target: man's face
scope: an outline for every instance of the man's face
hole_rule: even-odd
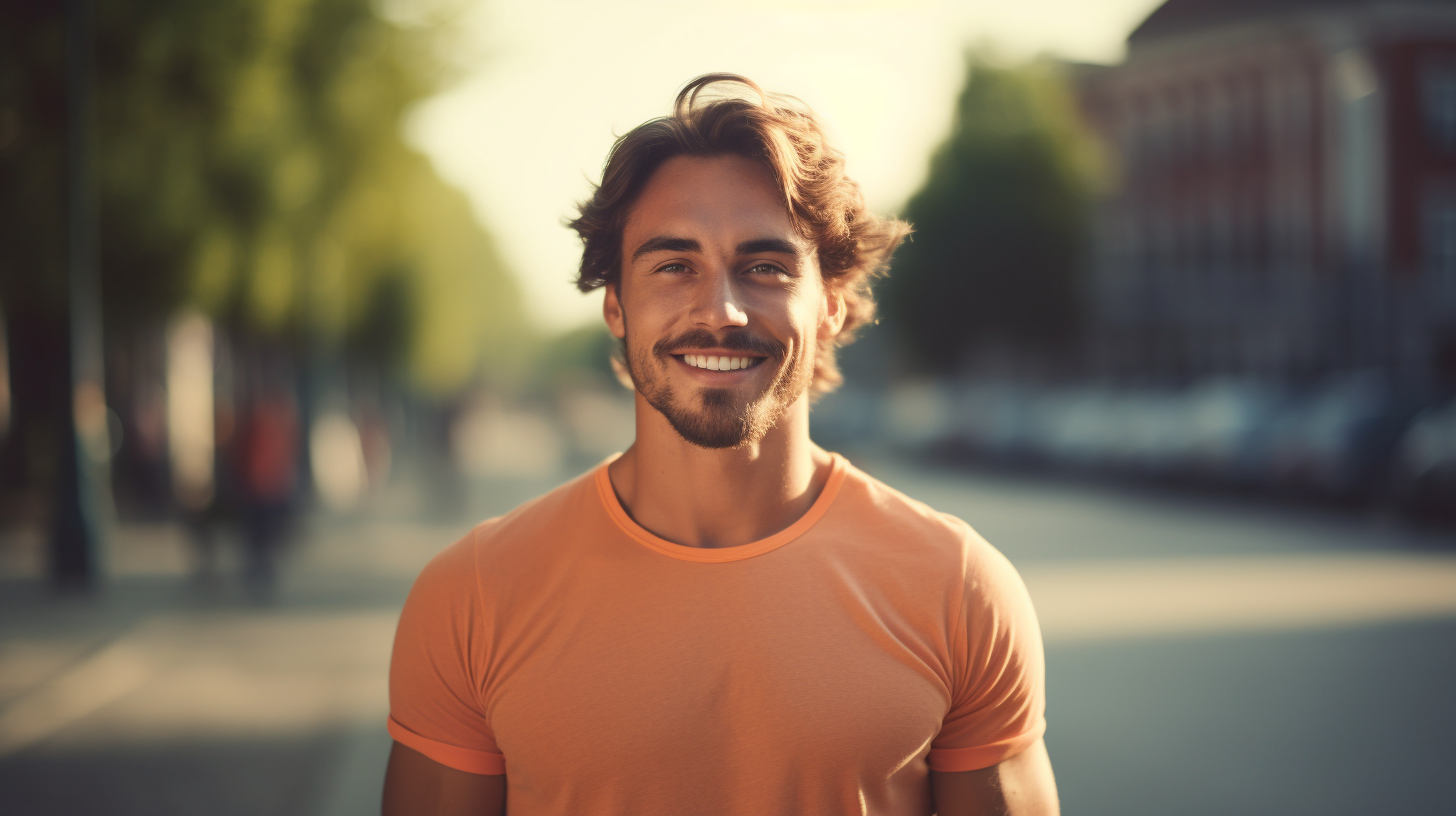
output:
[[[625,345],[627,366],[638,392],[690,443],[707,448],[725,448],[758,442],[794,402],[803,399],[812,381],[817,343],[832,338],[843,324],[843,298],[826,292],[813,245],[796,232],[769,170],[760,163],[736,155],[707,158],[681,156],[666,161],[649,180],[629,215],[624,231],[620,292],[608,287],[603,308],[609,328]]]

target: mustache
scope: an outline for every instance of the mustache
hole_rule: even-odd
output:
[[[744,330],[731,331],[720,337],[704,329],[691,329],[673,338],[658,341],[652,349],[657,356],[664,356],[672,354],[674,349],[686,347],[691,348],[720,348],[772,357],[782,357],[788,351],[783,344],[776,341],[759,337]]]

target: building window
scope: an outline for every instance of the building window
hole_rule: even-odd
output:
[[[1205,98],[1206,126],[1206,139],[1209,152],[1216,158],[1221,158],[1232,152],[1233,143],[1236,129],[1235,118],[1235,104],[1223,88],[1215,85]]]
[[[1129,103],[1120,113],[1117,123],[1118,140],[1121,145],[1124,175],[1130,181],[1140,180],[1142,175],[1143,145],[1143,124],[1145,117],[1142,111],[1134,104]]]
[[[1427,135],[1436,151],[1447,153],[1456,152],[1456,58],[1444,55],[1438,58],[1427,59],[1423,67],[1422,90],[1422,105]]]
[[[1446,189],[1426,195],[1423,217],[1423,239],[1426,271],[1448,285],[1456,285],[1456,190]]]

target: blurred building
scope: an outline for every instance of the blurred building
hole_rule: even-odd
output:
[[[1105,375],[1179,380],[1233,373],[1296,382],[1347,370],[1386,370],[1401,384],[1419,387],[1456,382],[1456,3],[1451,0],[1168,0],[1130,35],[1124,64],[1080,71],[1078,89],[1086,114],[1118,158],[1117,185],[1096,216],[1092,288],[1096,365]]]

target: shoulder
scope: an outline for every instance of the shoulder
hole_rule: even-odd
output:
[[[920,549],[936,551],[948,556],[973,555],[984,558],[986,549],[994,551],[969,523],[953,515],[939,511],[920,501],[909,496],[846,462],[844,480],[836,504],[843,522],[893,537],[897,542]]]
[[[843,505],[838,521],[846,528],[861,531],[870,546],[901,554],[945,575],[956,575],[962,578],[967,589],[984,592],[1005,587],[1014,593],[1021,591],[1022,581],[1009,560],[967,521],[949,513],[941,512],[846,463],[846,475],[837,504]]]
[[[562,540],[564,530],[578,528],[605,514],[598,494],[597,477],[599,466],[542,495],[530,500],[501,516],[482,522],[470,534],[478,558],[492,560],[510,556],[513,552],[525,549],[534,550],[546,542]]]
[[[480,522],[461,538],[435,555],[419,574],[413,592],[448,592],[454,594],[469,594],[478,590],[482,578],[527,569],[532,562],[555,559],[554,549],[574,539],[570,531],[588,522],[593,512],[601,513],[593,469],[549,492],[526,502],[506,514]]]

